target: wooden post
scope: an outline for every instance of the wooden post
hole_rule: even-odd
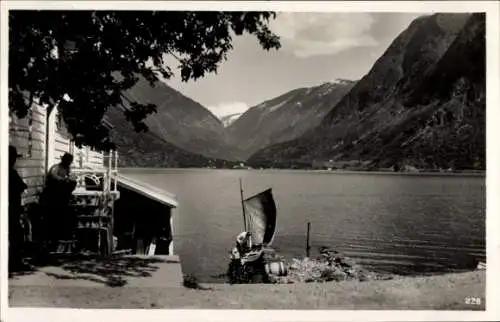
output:
[[[47,173],[54,162],[55,144],[55,133],[56,135],[55,126],[55,120],[57,109],[57,103],[54,107],[50,107],[46,110],[45,129],[45,174]],[[44,175],[45,179],[47,177]]]
[[[307,224],[307,229],[306,246],[306,257],[309,258],[310,254],[310,228],[311,224],[309,221]]]
[[[112,176],[111,178],[112,171],[111,173],[112,163],[112,150],[108,150],[107,156],[108,156],[107,162],[106,173],[103,174],[103,180],[104,190],[106,195],[109,196],[111,195],[112,185],[111,187],[112,181],[111,183]],[[104,154],[103,152],[103,156],[104,158]]]
[[[111,172],[113,163],[112,162],[112,150],[109,150],[108,153],[108,166],[107,168],[108,176]]]
[[[176,208],[171,208],[170,211],[170,219],[169,217],[170,225],[170,238],[171,240],[169,246],[168,255],[174,255],[174,232],[173,219],[174,213],[176,216]]]
[[[114,244],[114,196],[110,194],[108,197],[107,203],[108,209],[110,212],[108,214],[109,218],[108,219],[108,255],[112,255],[115,249],[113,248]]]
[[[83,154],[84,154],[82,150],[80,150],[79,155],[79,168],[82,169],[84,168],[83,163]]]
[[[117,189],[117,185],[118,175],[117,169],[118,161],[118,153],[116,149],[114,152],[115,161],[114,174],[114,190],[116,193]]]
[[[240,177],[239,182],[240,186],[240,190],[241,202],[243,215],[244,227],[244,231],[247,231],[247,229],[246,214],[244,204],[244,200],[242,184],[242,180]]]

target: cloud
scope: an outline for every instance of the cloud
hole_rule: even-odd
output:
[[[219,118],[232,114],[245,112],[249,107],[246,103],[242,102],[224,102],[217,105],[207,106],[207,109],[211,111],[215,116]]]
[[[279,13],[276,19],[270,23],[270,29],[282,38],[283,49],[292,51],[295,56],[300,57],[334,54],[354,48],[359,47],[368,47],[377,46],[378,43],[370,33],[372,26],[375,22],[373,15],[369,13],[302,13],[289,12],[285,13]]]

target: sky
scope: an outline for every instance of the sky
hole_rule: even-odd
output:
[[[282,47],[278,50],[265,51],[259,45],[255,36],[245,35],[233,38],[234,50],[228,55],[228,60],[222,63],[217,74],[211,74],[197,81],[182,82],[177,75],[167,81],[167,84],[206,107],[219,118],[234,113],[241,113],[251,107],[280,95],[296,88],[314,86],[337,79],[358,80],[366,74],[395,38],[417,17],[428,13],[371,13],[367,12],[345,13],[324,13],[282,12],[270,24],[271,30],[281,37]]]

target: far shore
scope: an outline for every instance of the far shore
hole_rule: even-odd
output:
[[[389,170],[347,170],[337,169],[333,170],[319,169],[296,169],[274,168],[265,168],[261,169],[247,168],[238,168],[234,169],[228,168],[214,168],[192,167],[177,168],[159,167],[120,167],[119,171],[127,172],[142,171],[162,171],[160,170],[177,171],[193,170],[202,171],[244,171],[267,172],[305,172],[331,174],[362,174],[385,175],[408,176],[436,176],[475,177],[486,177],[486,171],[480,170],[466,170],[444,171],[427,170],[394,172]]]

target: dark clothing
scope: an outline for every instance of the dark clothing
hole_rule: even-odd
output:
[[[22,194],[27,188],[27,186],[14,168],[10,168],[9,171],[9,202],[8,206],[9,212],[9,230],[8,234],[9,238],[9,267],[13,267],[20,264],[22,261],[21,255],[22,241],[23,241],[22,228],[20,222],[21,216],[23,212],[21,200],[22,200]]]
[[[46,189],[59,195],[64,194],[64,197],[67,198],[69,197],[76,186],[76,182],[70,179],[70,173],[69,169],[64,167],[60,164],[56,164],[50,168],[46,177],[46,183],[45,181]]]
[[[41,202],[44,209],[46,227],[49,241],[55,243],[59,240],[66,239],[71,239],[72,231],[74,227],[74,219],[70,211],[69,203],[72,197],[72,193],[76,186],[76,182],[69,177],[69,169],[64,167],[60,164],[56,164],[50,168],[46,176],[46,180]]]
[[[11,213],[11,209],[13,214],[20,215],[21,211],[21,205],[22,193],[28,188],[16,170],[12,168],[9,171],[9,214]]]

